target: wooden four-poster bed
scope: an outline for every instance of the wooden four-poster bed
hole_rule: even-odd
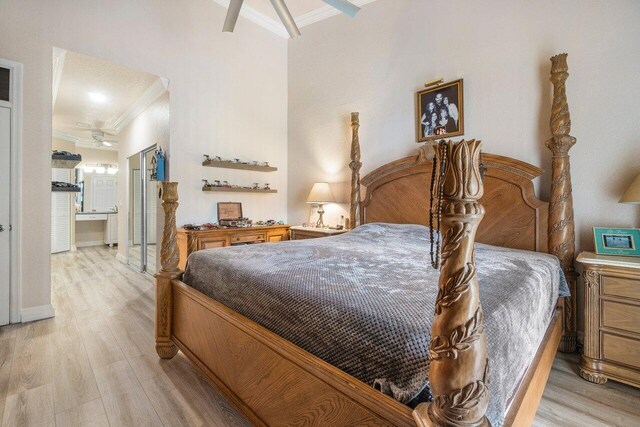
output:
[[[443,181],[442,220],[442,267],[439,274],[437,310],[431,326],[429,378],[433,401],[412,408],[382,393],[183,282],[183,271],[179,270],[175,212],[178,205],[177,183],[162,182],[162,193],[165,221],[161,252],[162,270],[157,274],[156,349],[161,358],[170,359],[180,350],[256,425],[372,425],[421,426],[434,425],[465,426],[488,425],[486,414],[491,386],[487,383],[486,372],[489,361],[480,303],[474,249],[475,241],[508,248],[550,253],[558,257],[574,295],[576,274],[573,269],[574,231],[568,151],[576,141],[569,135],[570,121],[565,89],[567,74],[566,53],[552,57],[551,80],[554,86],[551,126],[552,138],[545,144],[553,153],[551,203],[539,200],[534,193],[533,179],[542,174],[541,169],[518,160],[480,152],[481,144],[477,141],[445,142],[437,156],[447,155],[449,162]],[[371,172],[360,181],[360,151],[358,135],[358,113],[352,115],[353,136],[350,168],[352,172],[351,215],[356,225],[374,223],[425,224],[429,207],[428,191],[433,164],[423,146],[418,155],[391,162]],[[528,425],[533,420],[557,349],[572,351],[575,345],[575,298],[560,298],[541,342],[513,395],[504,418],[504,425]],[[360,202],[360,182],[366,189],[365,199]],[[430,307],[424,307],[425,316],[429,316]]]

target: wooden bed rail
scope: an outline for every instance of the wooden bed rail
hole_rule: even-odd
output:
[[[161,195],[164,212],[164,224],[161,248],[161,270],[155,275],[156,281],[156,351],[160,358],[170,359],[177,354],[178,349],[171,340],[172,306],[171,280],[181,278],[182,272],[178,267],[179,259],[179,252],[177,244],[176,212],[178,204],[177,182],[161,182]]]
[[[443,151],[437,150],[438,164],[442,164],[444,151],[449,165],[445,173],[442,212],[442,261],[435,312],[431,333],[429,378],[434,402],[420,404],[413,413],[416,423],[420,426],[480,426],[489,424],[485,416],[489,400],[487,344],[483,328],[483,316],[479,298],[479,290],[475,265],[474,243],[476,231],[485,211],[479,200],[484,192],[480,168],[481,141],[464,141],[457,142],[447,141]]]

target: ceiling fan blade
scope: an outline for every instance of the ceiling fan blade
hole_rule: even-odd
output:
[[[223,28],[223,32],[233,32],[244,0],[230,0],[230,2],[224,24]]]
[[[349,1],[345,0],[321,0],[325,3],[337,9],[348,16],[353,17],[360,11],[360,8]]]
[[[286,29],[289,34],[291,38],[301,35],[300,31],[297,26],[294,19],[291,14],[283,0],[270,0],[275,10]]]

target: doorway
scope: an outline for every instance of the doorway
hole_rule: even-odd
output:
[[[111,268],[121,268],[111,261],[115,259],[141,272],[156,273],[155,242],[157,218],[157,193],[148,173],[156,146],[166,151],[169,144],[169,103],[168,80],[149,73],[133,70],[111,62],[58,48],[53,49],[52,179],[51,244],[52,287],[67,285],[57,280],[64,275],[65,265],[86,262],[90,265],[103,262]],[[137,219],[132,230],[133,216]],[[112,274],[104,270],[105,276]]]
[[[128,261],[131,266],[140,271],[155,275],[156,269],[157,203],[156,184],[152,179],[153,175],[153,159],[157,146],[153,145],[128,158],[129,166],[130,187],[129,191],[130,197],[128,218],[129,222],[129,256]]]

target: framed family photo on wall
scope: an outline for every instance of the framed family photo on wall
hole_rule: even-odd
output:
[[[417,141],[422,142],[437,139],[463,135],[464,131],[463,96],[463,80],[461,79],[455,81],[422,90],[417,93],[417,106],[416,117]]]

